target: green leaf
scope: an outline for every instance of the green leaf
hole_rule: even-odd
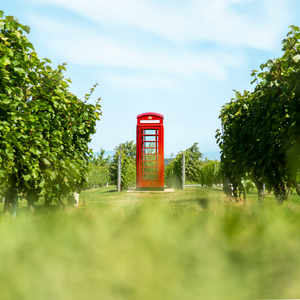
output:
[[[294,36],[298,39],[300,39],[300,33],[296,33]]]
[[[11,25],[10,27],[11,22],[6,22],[5,24],[6,30],[11,30]]]
[[[296,61],[294,62],[299,62],[300,60],[300,54],[296,55],[292,58]]]
[[[33,81],[37,80],[37,74],[34,72],[30,71],[28,74],[28,77]]]
[[[5,22],[0,22],[0,29],[4,29],[5,25]]]
[[[43,179],[39,184],[38,186],[42,188],[43,187],[45,186],[45,181]]]
[[[261,64],[260,67],[261,71],[262,70],[268,65],[264,64]]]
[[[274,61],[270,60],[268,60],[267,65],[267,66],[270,70],[273,66],[274,64]]]
[[[9,38],[4,36],[1,36],[0,38],[4,41],[7,42],[5,41],[9,40]],[[1,22],[0,21],[0,23],[1,23]]]
[[[54,172],[50,172],[49,175],[50,175],[50,179],[53,180],[56,178],[56,173]]]
[[[5,88],[7,89],[6,90],[9,95],[11,95],[12,91],[12,90],[9,86]]]
[[[31,179],[31,176],[27,174],[28,175],[24,175],[23,173],[22,177],[23,177],[25,181],[27,181]]]
[[[13,69],[17,72],[23,74],[21,73],[25,73],[25,70],[23,68],[19,67],[16,67]]]
[[[10,60],[9,57],[5,56],[0,59],[0,65],[1,63],[4,67],[5,66],[10,64]]]
[[[15,61],[12,61],[12,64],[15,66],[19,65],[21,63],[17,60],[13,60]]]
[[[42,160],[46,165],[50,165],[50,161],[48,159],[44,158]]]
[[[0,69],[0,78],[6,79],[9,80],[9,72],[8,71],[4,69]]]
[[[1,100],[1,103],[4,104],[10,104],[11,102],[12,101],[8,98],[5,98]]]
[[[36,155],[40,155],[41,154],[41,150],[40,152],[37,148],[30,148],[29,152],[30,151],[32,153]]]
[[[15,159],[14,158],[14,153],[9,151],[8,149],[5,150],[7,157],[11,160]]]
[[[23,30],[28,34],[29,34],[31,30],[29,26],[25,25],[24,27],[23,25]]]
[[[3,18],[4,12],[5,11],[0,10],[0,18]]]
[[[5,169],[0,169],[0,177],[2,177],[2,178],[7,176],[7,173]]]

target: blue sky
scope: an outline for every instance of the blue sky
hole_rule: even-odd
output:
[[[31,26],[31,33],[27,36],[33,44],[40,58],[46,57],[52,60],[53,67],[68,61],[66,76],[72,79],[71,91],[81,99],[95,83],[99,84],[91,101],[101,97],[103,115],[97,126],[97,132],[93,137],[90,146],[96,153],[101,147],[109,152],[117,145],[128,140],[135,140],[136,116],[141,113],[152,111],[165,115],[165,154],[176,153],[189,147],[195,142],[199,143],[200,151],[206,153],[219,152],[214,136],[216,129],[220,128],[219,113],[222,105],[230,100],[234,95],[233,90],[252,90],[250,72],[254,69],[258,69],[260,64],[281,55],[281,41],[287,35],[289,25],[300,25],[300,1],[296,0],[172,0],[13,0],[1,2],[0,8],[5,14],[17,17],[22,24]]]

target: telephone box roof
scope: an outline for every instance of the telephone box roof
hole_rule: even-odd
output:
[[[154,116],[164,119],[164,116],[162,114],[151,112],[148,112],[144,113],[137,115],[137,119],[147,116]]]

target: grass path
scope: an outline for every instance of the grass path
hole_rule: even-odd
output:
[[[220,190],[197,187],[188,187],[186,191],[177,191],[173,193],[139,193],[115,192],[114,187],[83,191],[80,196],[80,203],[85,203],[78,208],[54,209],[50,210],[44,209],[41,199],[34,214],[28,210],[25,201],[21,201],[17,218],[13,219],[2,214],[0,218],[0,299],[61,299],[65,300],[90,299],[128,299],[132,300],[149,299],[179,299],[246,299],[299,298],[300,256],[300,207],[298,197],[294,194],[281,206],[277,205],[272,195],[267,195],[264,205],[258,206],[255,193],[248,195],[249,200],[245,204],[228,201]]]

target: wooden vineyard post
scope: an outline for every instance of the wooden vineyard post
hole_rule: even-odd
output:
[[[182,190],[185,190],[185,153],[182,153]]]
[[[118,157],[118,170],[117,185],[117,191],[120,192],[121,190],[121,154],[119,154]]]

